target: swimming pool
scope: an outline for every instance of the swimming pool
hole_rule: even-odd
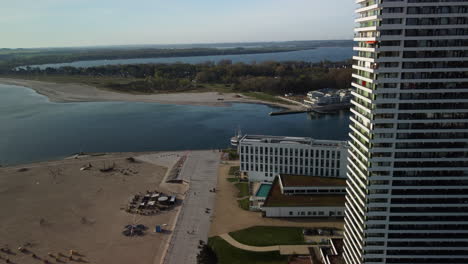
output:
[[[256,196],[259,197],[267,197],[268,194],[271,188],[271,185],[269,184],[261,184],[258,190],[257,191]]]

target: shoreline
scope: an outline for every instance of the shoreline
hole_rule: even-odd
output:
[[[49,101],[58,103],[79,102],[141,102],[167,104],[186,105],[215,106],[228,106],[232,103],[249,103],[260,104],[292,110],[297,110],[302,107],[299,105],[292,105],[247,98],[243,96],[239,98],[237,93],[200,92],[174,93],[148,94],[139,94],[121,93],[103,89],[95,88],[97,87],[82,84],[70,83],[65,84],[30,80],[7,78],[0,78],[0,84],[10,85],[29,88],[39,94],[47,97]]]

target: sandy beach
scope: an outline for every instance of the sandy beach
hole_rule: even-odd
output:
[[[136,94],[122,93],[101,89],[91,86],[80,84],[71,84],[43,82],[40,81],[4,78],[0,78],[0,84],[12,85],[31,88],[38,93],[48,97],[51,102],[88,102],[111,101],[142,102],[149,102],[165,104],[197,105],[216,106],[227,106],[231,103],[257,103],[275,106],[293,110],[301,109],[301,105],[295,105],[272,102],[268,102],[249,98],[241,97],[234,93],[225,93],[221,94],[216,92],[188,93],[154,94]]]
[[[150,216],[127,213],[125,209],[133,195],[151,190],[157,190],[183,198],[187,186],[183,184],[162,184],[167,171],[179,158],[180,152],[141,154],[133,153],[110,154],[67,159],[55,161],[0,168],[0,244],[0,248],[4,249],[8,248],[11,252],[0,251],[0,260],[3,264],[8,258],[11,263],[51,263],[73,263],[68,258],[71,249],[79,253],[74,256],[74,262],[91,263],[159,263],[166,250],[172,231],[164,233],[154,233],[155,225],[167,224],[168,231],[174,227],[176,217],[181,209],[180,206]],[[125,225],[142,224],[149,228],[143,236],[127,237],[122,234]],[[115,169],[110,172],[103,172],[99,170],[115,163]],[[79,170],[90,162],[94,166],[88,170]],[[25,247],[29,252],[19,252],[18,247]],[[127,157],[136,157],[137,162],[128,161]],[[61,258],[55,259],[47,255],[50,253]]]

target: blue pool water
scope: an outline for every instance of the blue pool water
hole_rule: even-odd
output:
[[[256,194],[257,197],[267,197],[268,194],[271,188],[271,185],[269,184],[261,184]]]

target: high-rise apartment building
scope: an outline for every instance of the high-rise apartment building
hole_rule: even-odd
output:
[[[348,181],[345,223],[345,259],[347,264],[366,264],[397,263],[403,264],[436,263],[441,264],[468,263],[468,0],[357,0],[357,25],[355,37],[357,54],[354,58],[353,86],[357,89],[353,93],[348,170]]]

